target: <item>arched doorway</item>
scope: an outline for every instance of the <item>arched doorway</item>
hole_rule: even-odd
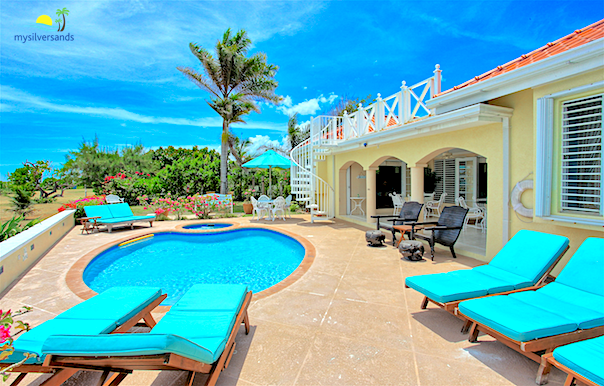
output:
[[[360,164],[354,161],[350,161],[341,166],[339,173],[339,211],[340,215],[356,218],[359,220],[364,221],[366,217],[366,172]]]

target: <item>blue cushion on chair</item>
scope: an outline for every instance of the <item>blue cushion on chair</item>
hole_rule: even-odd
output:
[[[129,217],[133,216],[132,210],[131,209],[128,203],[121,203],[117,204],[107,205],[107,206],[111,212],[112,216],[112,217],[116,218],[121,217]]]
[[[524,277],[501,269],[490,265],[484,265],[473,268],[472,271],[478,272],[485,275],[510,283],[514,287],[511,289],[519,289],[529,287],[536,283]],[[491,294],[497,293],[502,291],[495,291],[491,288],[488,292]]]
[[[115,324],[114,328],[118,327],[150,304],[155,300],[161,296],[162,292],[160,288],[152,287],[113,287],[85,301],[58,315],[55,319],[71,319],[75,320],[104,319],[112,320]]]
[[[209,285],[199,284],[193,286],[170,310],[158,323],[149,334],[122,334],[89,336],[57,335],[47,338],[42,350],[46,354],[71,355],[104,355],[119,356],[173,353],[208,364],[214,363],[222,354],[248,290],[245,285]]]
[[[87,217],[102,217],[96,221],[100,221],[113,218],[114,217],[111,213],[108,205],[97,205],[95,206],[88,206],[84,207],[84,211],[85,211]]]
[[[516,297],[508,295],[495,296],[464,301],[459,304],[459,309],[461,313],[476,321],[480,324],[488,327],[518,342],[524,342],[535,339],[570,332],[577,330],[578,326],[574,321],[556,313],[550,312],[520,300]]]
[[[600,296],[604,296],[604,238],[587,238],[577,250],[556,279],[557,283],[564,284],[573,288]]]
[[[44,344],[42,349],[45,354],[72,356],[124,356],[151,355],[173,353],[204,363],[211,364],[215,361],[213,353],[204,347],[183,337],[171,334],[139,333],[138,334],[84,335],[54,335],[48,338]]]
[[[52,319],[45,322],[20,335],[14,342],[15,353],[1,362],[14,363],[22,359],[22,352],[30,352],[42,356],[42,345],[49,336],[56,334],[71,334],[78,335],[107,334],[121,325],[151,303],[161,295],[161,289],[150,287],[115,287],[91,298],[71,308]],[[37,363],[37,360],[30,359],[27,363]]]
[[[520,230],[514,235],[491,261],[489,265],[526,278],[533,283],[543,276],[547,270],[567,247],[569,243],[568,237],[527,230]]]
[[[429,298],[438,302],[443,303],[487,295],[491,291],[503,292],[514,289],[514,284],[497,279],[490,276],[484,275],[472,269],[473,270],[463,270],[437,274],[415,276],[406,278],[405,284],[423,294]]]
[[[553,356],[558,362],[586,378],[600,385],[604,385],[604,336],[599,337],[574,343],[556,348],[553,352]]]
[[[562,299],[555,296],[551,296],[552,291],[545,290],[554,283],[545,286],[542,290],[521,292],[509,295],[510,297],[544,310],[550,312],[560,315],[576,323],[580,329],[586,329],[604,325],[604,308],[597,310],[586,308],[578,304],[571,299]]]

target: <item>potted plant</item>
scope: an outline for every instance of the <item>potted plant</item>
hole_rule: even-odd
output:
[[[252,214],[253,210],[253,206],[250,201],[250,199],[256,191],[255,189],[248,189],[242,192],[244,200],[243,205],[243,209],[245,214]]]

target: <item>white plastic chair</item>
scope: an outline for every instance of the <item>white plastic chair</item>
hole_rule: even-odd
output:
[[[392,199],[394,207],[393,210],[393,215],[395,215],[399,214],[404,202],[402,196],[399,195],[395,193],[393,194],[389,194],[389,195]]]
[[[273,222],[276,216],[277,212],[279,212],[283,215],[279,216],[285,221],[285,204],[286,202],[284,198],[280,196],[275,199],[272,204],[271,212],[272,216],[272,218]]]
[[[124,199],[116,195],[110,194],[105,197],[107,204],[111,204],[122,203],[124,202]]]
[[[285,207],[286,213],[287,213],[289,218],[291,218],[291,209],[290,211],[291,203],[293,198],[291,194],[285,198]]]
[[[473,226],[480,229],[484,232],[485,230],[485,214],[482,208],[478,207],[469,207],[466,202],[463,196],[459,196],[456,200],[456,203],[460,206],[469,210],[464,220],[463,229],[466,229],[469,224],[470,219],[475,221]]]
[[[252,217],[252,221],[254,218],[254,216],[258,216],[257,217],[258,222],[261,218],[261,214],[264,218],[264,215],[262,215],[262,213],[266,212],[268,216],[268,207],[263,204],[259,203],[260,202],[253,197],[250,197],[250,200],[253,206]]]
[[[266,212],[267,219],[270,216],[271,212],[271,199],[266,195],[261,195],[258,199],[258,207],[261,213]]]
[[[448,193],[444,192],[443,192],[440,197],[441,198],[437,201],[429,201],[425,203],[424,212],[424,219],[431,216],[436,215],[434,216],[439,217],[441,213],[441,209],[443,204],[444,204],[444,200]]]

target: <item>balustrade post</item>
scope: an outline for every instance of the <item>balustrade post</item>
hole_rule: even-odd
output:
[[[366,134],[364,130],[365,124],[365,111],[361,103],[358,104],[357,119],[357,131],[359,136]]]
[[[384,129],[385,127],[384,121],[385,119],[385,110],[382,98],[380,93],[378,93],[377,96],[376,110],[375,114],[376,116],[375,121],[376,124],[375,131],[379,131]]]
[[[343,117],[343,138],[341,139],[345,140],[349,139],[351,130],[350,125],[348,112],[345,109]]]
[[[400,104],[401,104],[402,108],[402,115],[403,119],[402,124],[403,124],[407,123],[410,119],[411,111],[411,103],[409,89],[406,85],[406,81],[402,81],[401,92],[402,96]]]
[[[436,63],[434,72],[435,76],[434,75],[435,82],[435,86],[436,90],[435,90],[434,94],[439,94],[441,91],[441,74],[442,70],[440,70],[440,65]],[[430,96],[433,97],[433,95]]]

